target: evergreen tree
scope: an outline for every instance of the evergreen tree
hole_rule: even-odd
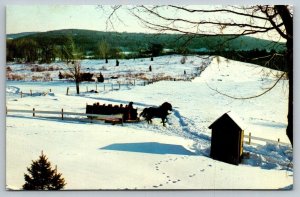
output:
[[[48,160],[46,156],[45,156],[42,151],[41,155],[38,160],[34,161],[32,161],[31,167],[27,169],[29,173],[30,174],[24,174],[25,182],[23,186],[24,191],[25,190],[58,190],[63,189],[66,184],[64,178],[61,177],[62,173],[57,173],[57,169],[55,167],[54,171],[51,167],[51,163]]]

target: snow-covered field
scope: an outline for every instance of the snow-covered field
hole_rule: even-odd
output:
[[[253,96],[262,92],[276,81],[277,71],[271,70],[255,65],[218,58],[188,56],[185,64],[180,64],[181,56],[162,56],[152,62],[147,59],[125,60],[117,68],[112,64],[105,65],[99,60],[82,61],[83,68],[92,72],[101,72],[106,76],[120,75],[118,80],[128,80],[128,74],[142,74],[148,78],[159,76],[169,76],[179,79],[187,78],[187,81],[160,81],[146,86],[125,84],[112,91],[110,83],[118,84],[112,80],[105,82],[106,90],[102,84],[97,84],[98,93],[84,92],[96,88],[95,82],[86,82],[81,84],[82,93],[76,96],[73,82],[57,80],[58,71],[50,72],[53,82],[30,82],[31,74],[24,65],[9,65],[15,73],[22,72],[26,77],[26,81],[7,81],[7,109],[28,109],[60,111],[63,107],[65,111],[85,113],[86,103],[127,104],[132,101],[139,112],[145,107],[159,105],[166,101],[173,105],[173,112],[169,115],[166,127],[161,126],[160,119],[153,119],[153,124],[147,124],[145,120],[138,123],[127,123],[123,125],[112,125],[99,122],[68,120],[38,115],[34,117],[30,114],[8,113],[7,118],[6,147],[6,183],[8,189],[20,189],[24,183],[24,173],[32,160],[36,160],[43,150],[53,165],[57,165],[58,171],[62,173],[67,183],[66,189],[260,189],[291,189],[293,184],[293,160],[292,149],[285,134],[287,124],[288,80],[281,80],[274,89],[260,97],[247,100],[236,100],[218,94],[214,89],[232,96],[241,97]],[[238,167],[209,158],[211,132],[207,127],[215,120],[229,110],[239,115],[246,135],[250,132],[254,136],[274,141],[279,140],[285,144],[252,140],[252,145],[244,144],[244,151],[250,153],[250,159],[244,159]],[[29,93],[31,89],[34,95],[25,94],[20,99],[20,92]],[[66,95],[66,88],[70,86],[70,94]],[[147,70],[150,64],[153,69],[152,73]],[[183,75],[184,69],[187,74]]]

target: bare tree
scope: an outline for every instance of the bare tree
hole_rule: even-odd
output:
[[[266,36],[278,41],[285,41],[287,50],[284,55],[285,59],[284,65],[286,74],[289,79],[289,87],[288,124],[286,133],[292,145],[293,145],[293,64],[293,11],[291,6],[285,5],[277,5],[271,6],[267,5],[245,6],[188,6],[166,5],[162,5],[146,6],[143,5],[139,6],[127,6],[126,9],[142,23],[147,28],[160,33],[179,33],[185,35],[189,35],[190,39],[200,36],[228,35],[233,36],[229,39],[234,39],[243,35]],[[113,17],[115,13],[120,9],[120,6],[113,6],[111,14],[109,15],[107,24],[111,24],[117,19]],[[265,91],[259,94],[248,98],[251,98],[260,96],[270,91]],[[282,77],[281,75],[270,89],[274,87]],[[231,97],[230,95],[222,94]]]
[[[105,58],[105,63],[108,63],[108,58],[107,60],[109,52],[110,51],[108,43],[104,40],[103,39],[100,43],[99,48],[100,55],[104,60]]]
[[[67,67],[68,71],[71,75],[71,76],[74,80],[76,84],[76,93],[78,94],[80,93],[80,89],[79,86],[80,88],[81,76],[81,66],[80,61],[76,60],[76,62],[74,59],[74,61],[67,63]]]
[[[81,65],[80,60],[82,56],[79,53],[73,40],[69,35],[65,41],[67,43],[62,47],[63,56],[62,56],[66,66],[66,70],[67,70],[65,74],[67,76],[69,76],[75,81],[76,85],[76,93],[79,94],[80,92],[80,88],[79,88],[81,80]]]

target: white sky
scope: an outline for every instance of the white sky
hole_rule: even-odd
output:
[[[45,31],[61,29],[70,29],[70,28],[95,30],[104,31],[106,30],[106,20],[108,16],[103,14],[100,8],[96,5],[52,5],[50,6],[41,5],[37,6],[7,6],[6,13],[6,33],[15,33],[37,31]],[[123,11],[117,13],[122,19],[130,22],[126,23],[126,26],[120,23],[116,23],[116,27],[119,31],[136,32],[145,32],[147,29],[142,28],[138,23],[132,16]]]

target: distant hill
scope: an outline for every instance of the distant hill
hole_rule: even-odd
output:
[[[7,34],[7,39],[13,39],[22,38],[22,37],[34,34],[37,34],[39,32],[24,32],[20,33],[12,34]]]
[[[163,44],[164,48],[169,49],[177,49],[185,45],[189,50],[194,52],[217,51],[231,51],[229,50],[242,51],[253,50],[257,49],[271,51],[269,50],[281,51],[285,50],[285,44],[247,36],[240,36],[232,40],[233,36],[209,36],[205,37],[201,36],[191,38],[190,36],[185,36],[177,34],[155,34],[133,33],[129,33],[125,32],[121,33],[113,32],[106,32],[89,30],[73,29],[66,29],[62,30],[57,30],[45,32],[25,32],[17,34],[8,34],[7,38],[16,40],[21,39],[32,39],[38,42],[45,39],[49,39],[55,41],[60,39],[65,36],[72,37],[77,47],[86,52],[97,52],[100,41],[105,40],[111,48],[119,48],[123,51],[139,51],[148,47],[150,43],[158,43]]]

